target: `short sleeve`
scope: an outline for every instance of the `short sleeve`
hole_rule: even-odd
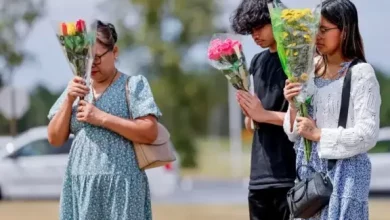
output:
[[[150,115],[153,115],[159,118],[163,115],[155,102],[151,89],[147,80],[144,76],[140,75],[137,76],[132,76],[129,81],[130,99],[130,106],[133,120],[134,119]]]
[[[255,55],[252,59],[250,63],[249,69],[249,73],[250,75],[254,75],[257,68],[257,66],[258,60],[262,53],[259,53]]]
[[[53,120],[52,119],[58,111],[63,103],[66,97],[67,91],[67,89],[65,89],[60,96],[53,105],[49,111],[48,116],[47,116],[49,120]]]

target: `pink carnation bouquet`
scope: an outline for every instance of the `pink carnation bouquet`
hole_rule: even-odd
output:
[[[215,68],[222,71],[234,88],[241,90],[249,91],[249,76],[246,65],[245,58],[244,53],[243,55],[242,45],[237,36],[232,34],[215,34],[211,40],[209,45],[208,52],[208,59],[210,64]]]

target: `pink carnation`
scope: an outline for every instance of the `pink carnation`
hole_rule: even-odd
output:
[[[211,41],[210,46],[212,48],[216,48],[223,44],[221,40],[219,39],[215,39]]]
[[[221,59],[221,56],[230,56],[234,54],[235,52],[234,48],[237,46],[239,47],[239,50],[242,50],[242,46],[240,41],[236,40],[233,40],[229,38],[223,41],[222,41],[219,39],[215,39],[210,42],[210,45],[208,51],[208,58],[212,60],[216,60],[217,61]]]
[[[233,46],[232,41],[231,39],[226,39],[223,43],[220,48],[221,48],[221,51],[222,55],[226,56],[230,56],[230,55],[234,54],[234,50]]]
[[[233,40],[232,42],[232,46],[233,48],[237,46],[238,46],[239,50],[242,50],[242,46],[241,42],[237,40]]]
[[[221,54],[219,50],[219,48],[209,48],[208,53],[208,57],[209,59],[217,61],[220,60],[221,56]]]
[[[216,39],[212,41],[211,42],[208,51],[208,57],[209,59],[218,61],[221,57],[221,49],[222,41],[220,39]]]

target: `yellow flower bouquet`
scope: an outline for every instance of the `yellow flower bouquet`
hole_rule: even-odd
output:
[[[281,64],[285,73],[290,81],[294,82],[298,82],[302,84],[302,88],[300,93],[294,100],[301,116],[305,117],[309,116],[308,111],[308,105],[310,104],[311,98],[314,92],[314,74],[315,68],[314,64],[315,48],[315,41],[317,32],[319,27],[321,4],[312,10],[308,8],[299,8],[289,9],[278,0],[275,0],[268,4],[274,36],[277,44],[277,49]],[[308,162],[310,158],[311,150],[311,142],[304,138],[305,148],[305,156]]]

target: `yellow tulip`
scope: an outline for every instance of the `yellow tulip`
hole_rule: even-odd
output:
[[[72,36],[76,34],[76,27],[75,23],[67,23],[67,31],[68,35],[71,35]]]

